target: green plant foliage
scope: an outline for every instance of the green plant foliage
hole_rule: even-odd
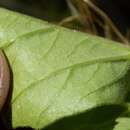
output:
[[[113,124],[115,118],[120,115],[120,113],[124,111],[120,105],[125,102],[125,98],[129,89],[129,84],[128,80],[130,60],[130,49],[117,43],[93,36],[49,24],[40,20],[3,9],[0,9],[0,46],[4,51],[9,61],[13,76],[13,93],[11,102],[12,108],[12,124],[14,128],[28,126],[37,129],[43,128],[48,129],[46,126],[50,125],[65,118],[65,123],[68,124],[67,130],[82,130],[88,128],[91,130],[108,130],[107,124]],[[76,122],[83,125],[74,126],[74,122],[77,124]],[[73,122],[71,127],[66,121]],[[100,112],[101,120],[98,116]],[[65,125],[60,125],[59,129]]]
[[[117,120],[118,124],[115,126],[114,130],[130,130],[130,118],[120,118],[118,119]]]

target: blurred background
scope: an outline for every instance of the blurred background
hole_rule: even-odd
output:
[[[110,39],[121,42],[127,45],[129,44],[130,38],[130,4],[129,0],[0,0],[0,6],[3,7],[13,10],[18,11],[22,13],[36,17],[41,19],[46,20],[55,24],[77,30],[95,35],[97,35]]]

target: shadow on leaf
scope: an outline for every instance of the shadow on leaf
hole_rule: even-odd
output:
[[[41,130],[87,130],[85,129],[92,130],[112,130],[115,124],[115,118],[117,118],[120,114],[126,110],[126,108],[122,106],[116,105],[112,105],[106,106],[108,105],[104,106],[103,106],[95,108],[87,112],[81,114],[73,115],[75,116],[66,117],[62,119],[57,121],[51,125],[44,128]]]

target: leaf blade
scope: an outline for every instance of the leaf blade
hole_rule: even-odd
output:
[[[128,90],[128,84],[124,84],[125,76],[128,72],[130,61],[129,63],[130,55],[130,49],[119,44],[96,37],[93,37],[82,33],[76,32],[63,28],[48,24],[39,20],[26,16],[17,13],[11,12],[0,8],[0,33],[2,34],[0,38],[0,45],[4,50],[10,63],[13,72],[14,80],[13,88],[12,107],[12,115],[13,127],[24,126],[30,126],[37,129],[42,128],[62,118],[80,113],[101,105],[110,104],[121,104],[124,100],[125,97]],[[8,16],[8,21],[4,22],[7,18]],[[15,22],[11,26],[12,21]]]

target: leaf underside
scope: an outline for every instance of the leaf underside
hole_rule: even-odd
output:
[[[14,128],[28,126],[37,129],[43,128],[48,129],[46,126],[53,124],[61,119],[67,118],[71,122],[70,118],[77,116],[76,120],[80,123],[75,127],[71,124],[71,128],[67,127],[66,130],[86,130],[87,127],[90,130],[112,130],[112,128],[106,127],[109,123],[109,126],[113,125],[113,121],[120,113],[122,111],[119,105],[123,104],[128,91],[129,91],[129,83],[128,79],[130,60],[130,49],[119,44],[111,41],[71,30],[49,24],[40,20],[4,9],[0,9],[0,46],[4,51],[8,59],[13,75],[13,93],[11,102],[12,108],[12,125]],[[97,111],[93,114],[89,116],[85,113],[88,113],[94,109],[100,110],[102,116],[103,111],[109,112],[109,107],[113,110],[115,110],[112,105],[119,106],[115,109],[119,112],[105,115],[100,123],[89,122],[91,120],[98,115]],[[83,124],[81,119],[87,120]],[[86,115],[84,119],[80,115]],[[103,106],[103,110],[98,108]],[[60,125],[61,129],[64,125]],[[95,118],[96,122],[99,121]],[[104,120],[103,125],[101,122]]]

